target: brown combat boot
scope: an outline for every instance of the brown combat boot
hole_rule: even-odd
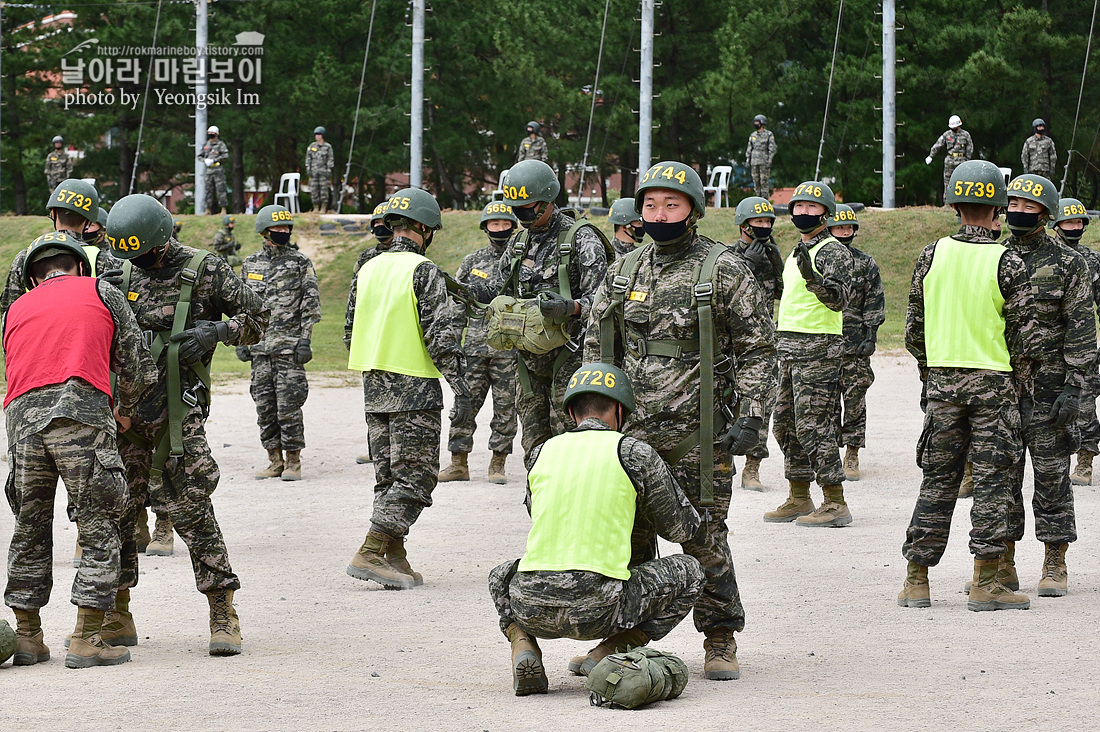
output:
[[[210,608],[210,626],[211,636],[209,646],[209,654],[213,656],[221,656],[236,655],[242,653],[242,638],[239,619],[233,604],[234,590],[216,590],[206,594]]]
[[[488,479],[490,483],[497,484],[507,484],[507,478],[505,472],[507,453],[499,452],[495,452],[488,469]]]
[[[468,465],[468,453],[451,452],[451,464],[440,471],[437,478],[439,482],[468,481],[470,480]]]
[[[1086,449],[1081,449],[1077,454],[1077,465],[1070,477],[1072,485],[1091,485],[1093,466],[1093,460],[1096,454]]]
[[[810,482],[798,481],[789,481],[789,498],[776,509],[765,513],[763,518],[767,522],[791,522],[798,518],[812,513],[816,509],[810,496]]]
[[[393,538],[373,528],[368,533],[362,545],[353,557],[346,571],[348,575],[361,580],[372,580],[388,588],[401,590],[414,588],[416,584],[414,576],[399,570],[387,560],[386,553]]]
[[[635,628],[631,628],[612,635],[602,641],[585,656],[576,657],[570,661],[568,668],[573,674],[585,676],[604,658],[613,653],[622,653],[637,647],[646,646],[649,642],[649,638],[645,633]],[[579,659],[579,663],[573,664]]]
[[[761,462],[760,458],[751,456],[747,456],[741,475],[741,488],[747,490],[761,492],[765,490],[765,486],[761,482],[759,476],[759,470]]]
[[[288,451],[286,453],[286,462],[281,474],[282,481],[296,481],[301,480],[301,468],[300,451]]]
[[[1012,541],[1005,541],[1005,551],[1002,555],[997,575],[998,581],[1008,589],[1014,591],[1018,591],[1020,586],[1019,580],[1015,565],[1014,556],[1016,543]],[[964,592],[969,593],[970,589],[978,580],[978,569],[976,565],[973,578],[964,584]]]
[[[736,657],[736,651],[737,647],[733,631],[718,631],[707,634],[703,644],[705,653],[704,670],[704,678],[708,680],[735,680],[740,678],[739,664]]]
[[[38,610],[25,610],[12,608],[17,620],[16,635],[16,648],[12,662],[12,666],[27,666],[32,665],[50,660],[50,652],[44,641],[44,636],[41,626],[41,618]]]
[[[844,467],[846,479],[850,481],[859,481],[861,476],[860,472],[858,452],[860,447],[848,445],[846,451],[844,461]]]
[[[355,460],[357,464],[373,464],[373,459],[370,454],[363,454],[357,456]]]
[[[981,559],[975,558],[975,569],[977,573],[977,579],[970,589],[968,601],[968,609],[972,611],[990,611],[1006,609],[1021,609],[1025,610],[1030,608],[1030,602],[1027,595],[1014,593],[998,581],[997,577],[1001,562],[1001,557],[990,559]]]
[[[130,652],[125,647],[108,645],[102,638],[100,632],[105,615],[104,611],[92,608],[78,607],[77,624],[72,636],[65,662],[66,668],[86,668],[96,666],[106,666],[122,664],[131,660]]]
[[[270,463],[268,467],[263,470],[256,473],[254,477],[258,480],[273,478],[280,478],[286,465],[281,449],[268,449],[267,451]]]
[[[145,553],[150,556],[172,556],[174,549],[174,536],[172,522],[166,517],[157,515],[153,534]]]
[[[148,512],[146,507],[142,506],[138,514],[135,534],[135,538],[137,543],[137,551],[139,554],[145,552],[151,540],[151,537],[148,525]]]
[[[844,500],[842,485],[831,485],[822,487],[824,498],[823,503],[813,513],[796,518],[796,525],[810,527],[842,527],[852,523],[852,516],[849,509]]]
[[[963,481],[962,479],[958,495],[959,498],[967,498],[973,496],[974,484],[972,470],[972,463],[968,460],[965,464]]]
[[[115,607],[105,613],[100,631],[100,637],[107,644],[113,646],[125,646],[132,647],[138,645],[137,633],[132,614],[129,611],[130,589],[121,589],[116,594]],[[66,648],[70,647],[73,636],[69,636],[65,640],[64,644]]]
[[[545,694],[548,690],[548,681],[542,661],[542,654],[535,637],[529,634],[516,623],[512,623],[505,632],[511,644],[514,695],[521,696],[533,694]]]
[[[1043,575],[1038,585],[1038,596],[1043,597],[1054,597],[1065,596],[1068,591],[1068,573],[1065,556],[1068,549],[1068,543],[1063,542],[1056,544],[1046,544],[1046,550],[1043,568]]]
[[[927,608],[931,606],[930,597],[930,590],[928,576],[928,567],[909,561],[907,571],[907,576],[902,589],[897,598],[898,605],[902,607],[919,608]]]
[[[393,539],[388,543],[385,555],[386,559],[392,567],[402,573],[412,577],[414,586],[419,586],[423,585],[423,578],[420,573],[412,569],[407,559],[407,553],[404,544],[404,539]]]

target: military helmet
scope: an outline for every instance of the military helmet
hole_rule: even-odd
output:
[[[644,191],[650,189],[663,189],[674,190],[687,196],[693,202],[693,210],[698,220],[705,216],[705,200],[702,180],[699,175],[692,167],[678,161],[663,161],[654,165],[644,174],[635,190],[635,211],[640,215],[644,201]]]
[[[556,199],[560,191],[560,184],[556,175],[551,167],[543,161],[530,159],[519,162],[510,169],[502,185],[505,203],[512,207],[523,206],[537,202],[551,203]]]
[[[768,122],[766,116],[761,114],[759,114],[754,117],[754,122],[759,122],[763,125],[767,125]]]
[[[1040,126],[1046,127],[1046,123],[1044,119],[1040,118],[1035,118],[1032,123],[1033,128],[1036,128]]]
[[[620,198],[613,203],[609,212],[609,222],[614,225],[627,226],[640,219],[635,209],[635,198]]]
[[[53,143],[62,142],[63,144],[64,140],[63,137],[60,135],[58,135],[53,137],[51,142]]]
[[[628,413],[635,411],[635,401],[631,383],[625,373],[613,364],[598,362],[581,365],[571,377],[564,395],[562,406],[565,410],[573,398],[584,393],[595,393],[607,396],[621,404]]]
[[[231,223],[235,223],[235,217],[231,215],[223,215],[222,220],[222,226],[226,226]]]
[[[506,220],[511,222],[518,227],[519,224],[518,219],[512,211],[511,207],[506,204],[499,202],[492,202],[484,207],[480,220],[480,227],[484,230],[488,222],[494,220]]]
[[[1059,202],[1058,212],[1051,222],[1051,227],[1064,221],[1081,219],[1088,225],[1090,218],[1087,209],[1080,200],[1073,198],[1061,198]]]
[[[794,193],[789,202],[789,208],[793,213],[793,204],[799,201],[818,203],[825,207],[827,214],[834,215],[836,211],[836,200],[832,189],[825,183],[818,181],[806,181],[797,186]]]
[[[1007,198],[1015,197],[1033,201],[1045,207],[1049,216],[1053,217],[1058,214],[1060,197],[1056,186],[1048,179],[1042,176],[1034,174],[1023,174],[1010,181],[1007,187]]]
[[[399,217],[404,218],[421,224],[432,230],[442,229],[441,210],[434,196],[425,190],[418,188],[407,188],[397,192],[390,198],[386,209],[383,215],[383,223],[388,227],[393,228],[389,221]]]
[[[99,206],[98,210],[96,222],[105,230],[109,213],[103,208]]]
[[[743,225],[749,220],[755,218],[768,218],[774,221],[776,217],[774,211],[774,207],[767,199],[757,196],[750,196],[739,202],[735,210],[734,224],[739,227]]]
[[[957,115],[952,115],[948,121],[948,127],[953,129],[962,125],[962,119]]]
[[[173,216],[158,200],[146,194],[131,194],[120,199],[112,208],[108,216],[107,229],[107,240],[114,256],[121,259],[133,259],[152,250],[166,245],[172,236],[173,224]]]
[[[837,203],[835,211],[827,226],[830,228],[838,226],[851,225],[858,231],[859,225],[857,217],[851,206],[843,203]]]
[[[286,225],[293,229],[294,222],[291,213],[286,207],[281,205],[272,204],[263,207],[258,211],[255,223],[255,232],[261,234],[268,229],[275,226]]]
[[[56,208],[72,211],[90,221],[94,221],[98,219],[99,195],[94,186],[83,180],[71,178],[62,181],[56,186],[46,206],[47,210]]]
[[[181,229],[183,225],[183,221],[180,219],[174,219],[173,224],[174,231],[175,230]]]
[[[528,122],[526,126],[532,129],[536,134],[541,130],[541,126],[539,122],[533,120]]]
[[[370,220],[370,224],[373,228],[375,222],[382,220],[388,205],[388,202],[384,201],[381,203],[377,204],[373,210]]]
[[[958,203],[974,203],[1004,208],[1008,203],[1004,177],[999,168],[990,162],[982,160],[970,160],[960,164],[955,170],[950,178],[945,199],[947,205]]]
[[[326,134],[326,130],[323,126],[319,126],[314,129],[313,133],[314,135],[319,134],[324,135]]]
[[[23,286],[27,291],[35,287],[31,280],[32,274],[32,264],[37,260],[65,253],[71,254],[80,262],[84,262],[86,274],[91,272],[91,266],[89,258],[83,247],[82,243],[69,233],[61,230],[44,234],[34,239],[28,247],[23,269]]]

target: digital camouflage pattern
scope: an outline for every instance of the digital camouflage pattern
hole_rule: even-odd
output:
[[[210,158],[216,161],[206,169],[206,196],[205,205],[207,211],[215,212],[227,206],[227,194],[225,172],[226,161],[229,157],[229,151],[227,146],[220,138],[206,141],[198,157],[203,159]]]
[[[1045,135],[1041,136],[1034,134],[1025,139],[1021,152],[1021,160],[1025,173],[1037,174],[1052,180],[1057,167],[1057,152],[1055,144],[1051,137]]]
[[[335,163],[333,150],[331,144],[326,141],[319,143],[312,141],[307,147],[305,158],[305,167],[309,180],[310,191],[315,210],[323,207],[327,209],[327,204],[331,196],[332,184],[331,177]]]
[[[234,231],[227,226],[224,226],[216,232],[213,242],[213,248],[218,257],[229,263],[230,257],[235,257],[236,253],[240,251],[242,245],[235,240]]]
[[[765,128],[751,132],[746,148],[745,165],[751,170],[755,194],[767,199],[770,195],[770,170],[777,147],[774,135],[771,131]]]
[[[758,265],[745,259],[745,263],[755,277],[765,296],[765,305],[771,318],[773,312],[781,297],[783,288],[782,271],[777,272],[768,259]],[[729,245],[732,250],[743,256],[745,252],[752,242],[746,242],[740,237]],[[765,243],[765,247],[774,248],[778,254],[778,248],[774,241],[770,240]]]
[[[59,150],[53,149],[47,155],[45,161],[44,172],[49,189],[53,190],[63,181],[71,177],[73,168],[72,160],[64,149]]]
[[[25,261],[27,249],[23,247],[16,255],[9,270],[4,289],[0,296],[0,318],[4,317],[13,302],[26,291],[23,286]],[[96,243],[100,250],[95,260],[96,274],[121,267],[121,262],[112,256],[109,249],[104,240]],[[79,232],[69,232],[79,239]]]
[[[612,238],[610,241],[614,254],[614,260],[622,259],[624,257],[640,245],[632,241],[626,241],[616,238]]]
[[[533,140],[530,135],[524,137],[518,145],[515,163],[530,159],[538,160],[548,163],[548,150],[546,140],[540,135],[536,134]]]
[[[957,130],[949,129],[941,134],[928,153],[928,157],[935,157],[941,148],[945,150],[944,167],[944,189],[945,197],[950,179],[956,168],[973,157],[973,142],[970,134],[961,128]]]
[[[870,358],[847,354],[842,357],[840,367],[840,406],[842,410],[837,413],[839,421],[838,434],[838,442],[839,446],[866,447],[866,428],[867,414],[866,393],[875,380]]]
[[[442,421],[441,409],[437,408],[383,412],[368,411],[366,416],[368,439],[374,463],[375,484],[371,526],[394,538],[404,538],[423,510],[432,505],[432,494],[437,482]]]
[[[1095,364],[1087,380],[1087,388],[1083,391],[1080,401],[1081,412],[1078,423],[1081,439],[1081,449],[1100,454],[1100,422],[1097,417],[1096,402],[1097,396],[1100,392],[1100,374]],[[1066,244],[1085,257],[1089,267],[1091,282],[1091,292],[1095,308],[1100,312],[1100,253],[1079,242],[1070,243],[1063,239]],[[1097,355],[1097,364],[1100,365],[1100,351]]]
[[[843,446],[865,447],[866,442],[866,392],[875,380],[869,357],[857,356],[856,350],[860,343],[874,335],[885,320],[885,298],[879,267],[871,255],[849,245],[854,265],[851,275],[848,301],[844,308],[844,350],[841,362],[840,377],[842,412],[838,443]]]

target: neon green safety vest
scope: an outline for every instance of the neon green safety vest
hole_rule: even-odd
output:
[[[425,346],[417,308],[417,300],[413,287],[413,273],[417,266],[431,260],[412,252],[384,252],[365,263],[358,273],[353,329],[348,368],[357,371],[381,370],[415,377],[438,378],[442,375],[433,362]]]
[[[621,464],[618,451],[623,435],[614,431],[587,430],[562,434],[546,441],[528,477],[531,493],[532,526],[528,538],[526,552],[518,567],[520,571],[560,571],[583,570],[622,580],[630,578],[631,536],[636,510],[637,492]]]
[[[924,279],[925,331],[927,366],[934,367],[968,368],[1012,372],[1005,336],[1004,299],[998,283],[998,268],[1006,247],[996,243],[967,243],[948,237],[937,242],[932,263]]]
[[[97,259],[100,249],[94,245],[83,245],[82,248],[89,260],[90,266],[90,277],[97,277]]]
[[[818,334],[832,334],[841,335],[843,331],[843,312],[828,309],[806,286],[806,282],[797,266],[794,250],[786,260],[783,273],[783,291],[779,307],[778,331]],[[809,251],[813,269],[820,274],[814,262],[817,252],[827,243],[839,243],[834,237],[826,237]]]

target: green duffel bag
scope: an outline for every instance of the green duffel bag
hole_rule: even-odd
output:
[[[600,661],[588,674],[585,686],[590,692],[590,703],[595,706],[607,705],[629,709],[633,709],[658,701],[675,698],[681,694],[689,680],[686,664],[678,657],[645,646],[626,653],[609,655]]]
[[[517,349],[524,352],[539,355],[547,354],[565,345],[570,340],[562,325],[555,325],[544,318],[540,310],[538,298],[518,299],[508,295],[499,295],[491,301],[488,312],[486,341],[490,347],[499,350],[508,350]]]
[[[6,620],[0,619],[0,664],[4,663],[15,653],[16,647],[16,634]]]

